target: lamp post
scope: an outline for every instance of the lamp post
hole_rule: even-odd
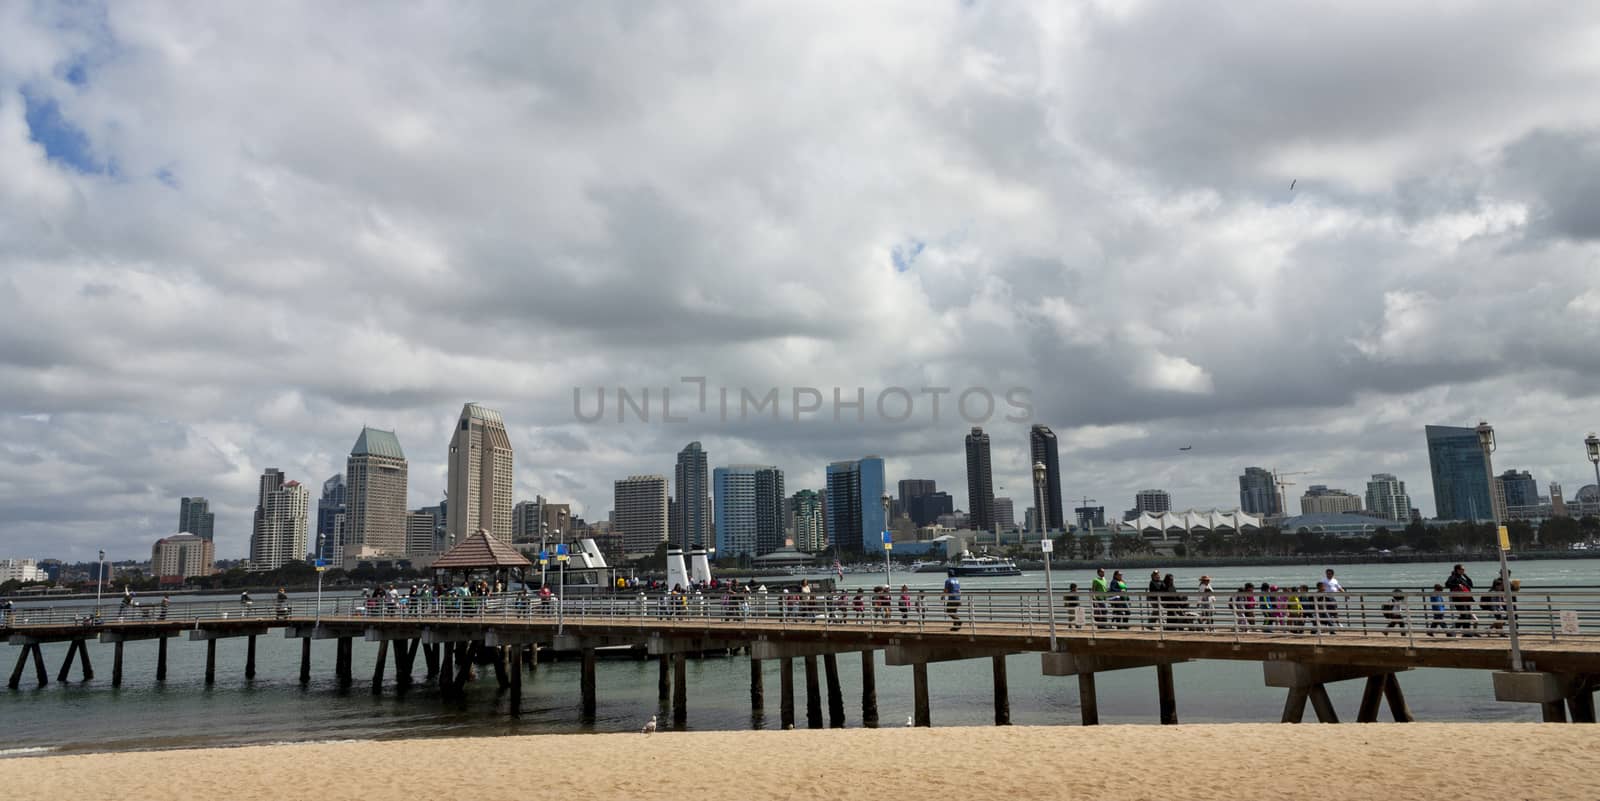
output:
[[[322,598],[322,584],[325,567],[324,545],[325,533],[319,532],[317,536],[317,554],[315,562],[315,568],[317,575],[317,607],[314,621],[316,626],[320,626],[320,614]]]
[[[557,597],[558,623],[558,634],[564,630],[564,588],[565,568],[568,558],[568,550],[564,537],[566,526],[566,513],[563,509],[557,512],[557,528],[556,535],[558,539],[557,550],[558,572],[558,579],[559,583]]]
[[[546,565],[547,559],[545,558],[547,545],[548,524],[541,519],[540,524],[540,548],[539,552],[541,556],[540,563],[540,568],[541,588],[545,586],[546,582]]]
[[[1502,598],[1508,621],[1508,631],[1511,654],[1511,671],[1520,673],[1523,669],[1518,631],[1516,611],[1514,606],[1506,554],[1509,548],[1509,539],[1502,522],[1499,505],[1494,502],[1494,478],[1491,455],[1496,448],[1493,428],[1485,421],[1481,421],[1475,429],[1483,453],[1491,507],[1498,537],[1497,549],[1502,590]]]
[[[893,545],[890,523],[890,510],[892,498],[886,491],[881,498],[882,505],[884,512],[884,529],[881,534],[883,548],[885,556],[885,587],[888,588],[890,583],[890,575],[892,571],[891,560],[891,553]]]
[[[1600,498],[1600,436],[1593,432],[1590,432],[1585,439],[1588,458],[1594,466],[1596,478],[1596,484],[1597,498]]]
[[[1052,569],[1053,542],[1048,538],[1048,530],[1044,520],[1044,499],[1047,468],[1042,462],[1035,462],[1032,467],[1035,498],[1035,530],[1040,536],[1040,544],[1044,563],[1047,595],[1046,602],[1048,613],[1050,651],[1055,652],[1057,644]]]
[[[105,553],[102,548],[99,552],[99,561],[97,569],[96,615],[100,615],[100,609],[103,585],[103,580]]]

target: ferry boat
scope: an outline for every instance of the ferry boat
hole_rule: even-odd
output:
[[[947,567],[947,575],[954,577],[1000,576],[1019,576],[1023,573],[1010,559],[1000,558],[986,555],[976,556],[964,552],[958,563]]]

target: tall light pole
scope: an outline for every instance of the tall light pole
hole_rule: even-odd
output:
[[[1596,478],[1596,497],[1600,500],[1600,436],[1591,431],[1586,437],[1585,442],[1588,458],[1594,466]]]
[[[893,545],[890,523],[890,510],[892,498],[889,493],[884,492],[881,499],[884,515],[884,529],[881,533],[883,548],[885,556],[885,588],[889,587],[891,570],[891,553]]]
[[[557,517],[558,526],[556,533],[558,539],[557,550],[559,588],[557,595],[558,625],[558,633],[564,631],[564,610],[565,568],[568,558],[568,548],[565,542],[566,516],[566,510],[558,510]]]
[[[317,607],[315,617],[315,625],[320,626],[320,614],[322,598],[322,589],[323,575],[326,565],[324,553],[324,545],[325,533],[319,532],[317,536],[317,554],[314,565],[317,575]]]
[[[1509,539],[1502,523],[1499,505],[1494,502],[1494,476],[1491,458],[1496,446],[1493,428],[1485,421],[1480,421],[1476,429],[1483,454],[1491,506],[1498,539],[1497,549],[1502,590],[1501,600],[1507,615],[1509,640],[1511,652],[1511,668],[1513,672],[1521,672],[1523,668],[1518,631],[1516,611],[1514,606],[1506,554],[1509,549]]]
[[[99,615],[102,594],[104,569],[105,552],[102,548],[99,552],[99,561],[97,569],[96,615]]]
[[[1035,530],[1040,536],[1040,544],[1044,562],[1047,596],[1046,600],[1049,624],[1049,640],[1051,653],[1056,650],[1056,627],[1052,573],[1053,542],[1048,538],[1048,529],[1045,523],[1044,503],[1047,468],[1042,462],[1035,462],[1032,469],[1035,494]]]

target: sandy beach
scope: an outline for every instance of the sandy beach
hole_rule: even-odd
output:
[[[716,800],[880,798],[1179,799],[1347,798],[1392,800],[1453,798],[1542,799],[1600,797],[1600,773],[1592,762],[1600,751],[1600,728],[1574,725],[1492,724],[1241,725],[1037,727],[564,735],[314,744],[23,758],[0,761],[0,784],[11,798],[279,801],[433,797],[482,799],[552,797],[569,801],[670,798]]]

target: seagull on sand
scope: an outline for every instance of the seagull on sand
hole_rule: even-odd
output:
[[[911,715],[906,720],[905,727],[914,727],[914,719]]]
[[[642,734],[648,735],[656,731],[657,727],[657,720],[656,716],[652,716],[644,725],[641,730]]]

